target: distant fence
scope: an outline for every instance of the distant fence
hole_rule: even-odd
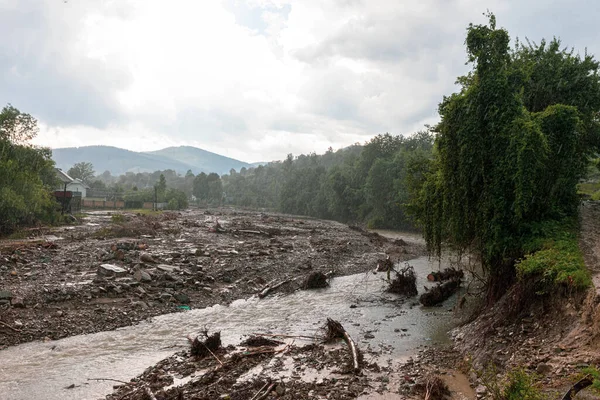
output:
[[[121,209],[125,208],[125,201],[113,201],[95,200],[83,199],[82,203],[82,207],[87,208],[106,208]]]
[[[81,205],[83,208],[120,209],[153,209],[154,203],[150,202],[139,202],[111,201],[88,199],[82,199]],[[162,209],[163,203],[157,203],[158,208]]]

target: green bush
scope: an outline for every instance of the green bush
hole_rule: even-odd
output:
[[[539,295],[550,292],[557,287],[579,290],[589,287],[591,283],[590,275],[585,265],[582,253],[579,247],[575,224],[571,221],[548,221],[534,229],[534,233],[524,246],[528,254],[516,264],[518,277],[522,280],[534,278],[537,284],[536,290]]]
[[[524,369],[520,368],[513,369],[503,376],[499,373],[495,366],[489,365],[484,371],[475,371],[482,381],[483,386],[485,386],[491,399],[494,400],[546,400],[548,397],[542,393],[541,388],[537,380],[536,375],[529,375]]]

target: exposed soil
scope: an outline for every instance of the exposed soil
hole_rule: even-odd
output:
[[[456,349],[464,355],[475,369],[481,371],[491,364],[497,365],[499,371],[520,367],[524,367],[541,378],[541,382],[552,398],[559,398],[581,375],[582,368],[589,366],[600,367],[600,202],[584,202],[581,207],[581,229],[580,246],[584,254],[586,264],[592,275],[594,285],[586,293],[574,294],[568,297],[550,298],[535,302],[526,313],[512,316],[511,297],[518,295],[518,288],[514,288],[493,307],[468,324],[455,331]],[[599,394],[586,390],[577,395],[578,399],[597,399]],[[473,373],[470,381],[476,386],[482,383]],[[485,398],[485,389],[481,385],[478,389],[481,398]]]
[[[388,240],[380,235],[334,222],[265,213],[220,209],[216,210],[194,210],[178,213],[162,213],[155,216],[123,213],[122,217],[103,212],[92,213],[83,218],[80,225],[37,232],[42,236],[21,240],[0,240],[0,348],[34,340],[57,339],[73,335],[109,330],[133,324],[150,317],[190,308],[201,308],[259,294],[287,293],[298,290],[309,273],[318,271],[331,276],[364,272],[374,268],[378,260],[388,255],[395,261],[408,260],[424,254],[424,245]]]

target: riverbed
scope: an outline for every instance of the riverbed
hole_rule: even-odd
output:
[[[221,331],[224,344],[238,343],[242,336],[257,332],[297,335],[315,335],[328,317],[339,320],[363,349],[379,349],[385,356],[397,359],[410,356],[419,345],[449,342],[447,332],[452,326],[452,299],[441,307],[423,308],[412,299],[407,300],[385,293],[384,274],[370,272],[332,279],[330,288],[311,291],[298,291],[290,295],[269,298],[261,300],[255,297],[235,301],[228,306],[216,305],[211,307],[160,316],[131,327],[88,335],[81,335],[55,341],[29,343],[9,348],[0,352],[0,392],[5,399],[95,399],[103,397],[112,391],[113,382],[89,379],[107,378],[127,381],[161,359],[187,346],[187,337],[196,334],[206,328]],[[422,257],[408,262],[417,271],[418,287],[422,289],[426,281],[426,274],[440,265]]]

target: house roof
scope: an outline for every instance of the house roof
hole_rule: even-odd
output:
[[[75,184],[80,184],[87,189],[91,188],[90,187],[82,181],[80,179],[76,178],[74,178],[72,183]]]
[[[65,184],[71,183],[75,180],[71,177],[61,169],[59,168],[55,168],[56,173],[58,178],[61,182]]]

